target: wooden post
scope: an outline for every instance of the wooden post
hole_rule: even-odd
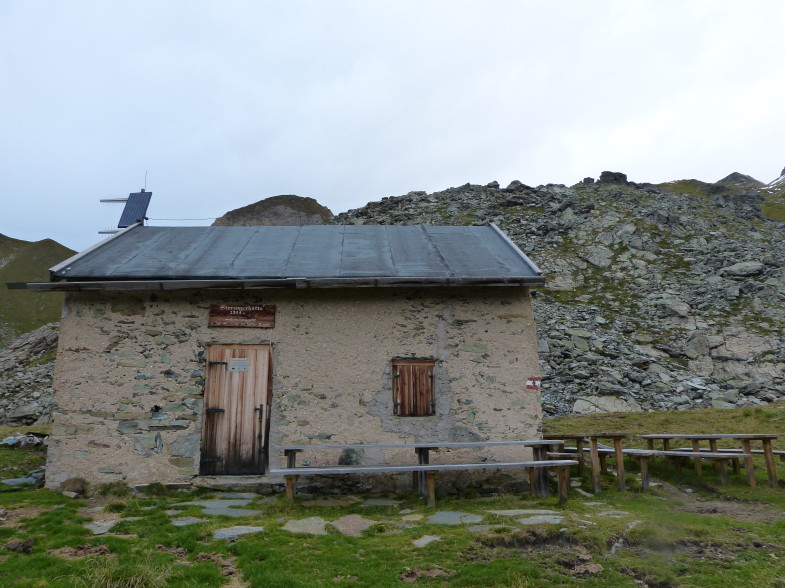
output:
[[[718,453],[717,441],[714,439],[710,439],[709,442],[710,453]],[[720,462],[714,462],[713,466],[715,471],[724,464],[727,471],[727,461],[723,460],[718,461]]]
[[[622,439],[617,437],[618,438],[614,438],[614,445],[616,462],[617,482],[617,486],[619,490],[626,490],[625,479],[625,472],[622,445]]]
[[[702,466],[700,457],[700,441],[694,438],[691,442],[693,451],[697,453],[696,457],[694,457],[694,463],[696,476],[700,477],[702,474]]]
[[[584,469],[584,461],[583,442],[583,438],[576,438],[576,445],[578,464],[578,468],[579,474],[583,475]]]
[[[287,468],[292,468],[296,467],[296,457],[299,450],[285,450],[284,452],[286,456],[287,462]]]
[[[548,476],[547,468],[534,468],[536,472],[536,477],[538,490],[537,491],[539,496],[544,497],[549,497]],[[547,446],[536,446],[532,448],[533,456],[535,461],[547,461]]]
[[[413,491],[421,496],[425,496],[426,492],[425,483],[425,473],[421,471],[422,472],[412,472]],[[423,465],[429,463],[429,448],[425,447],[415,449],[418,457],[418,464]]]
[[[676,456],[673,460],[675,471],[677,474],[681,474],[681,458]],[[670,451],[670,439],[663,439],[663,451]]]
[[[776,466],[772,450],[772,443],[771,439],[762,439],[765,462],[766,464],[770,488],[777,488],[777,481]]]
[[[600,492],[601,488],[601,483],[600,479],[601,475],[599,454],[598,449],[598,441],[596,437],[590,437],[590,449],[592,473],[593,487],[594,494]]]
[[[300,476],[294,475],[285,475],[286,492],[286,496],[289,501],[294,501],[295,495],[295,489],[297,481]]]
[[[648,438],[647,440],[646,438],[647,444],[647,448],[650,450],[654,450],[654,439]]]
[[[567,502],[569,489],[570,480],[569,471],[569,467],[558,467],[558,480],[559,502],[560,504],[564,504]]]
[[[436,502],[436,481],[437,471],[426,471],[426,480],[428,500],[427,505],[430,506],[435,506]]]
[[[741,440],[743,451],[747,456],[745,459],[745,465],[747,481],[750,487],[756,487],[756,483],[754,471],[754,468],[751,451],[751,443],[749,439],[743,439]]]
[[[732,459],[732,463],[733,473],[735,474],[739,474],[740,470],[739,458],[734,458]]]
[[[637,459],[639,459],[641,475],[641,480],[642,488],[644,491],[649,489],[649,475],[648,464],[649,456],[641,456]]]
[[[729,485],[728,466],[727,459],[719,459],[719,467],[721,482],[722,485]]]
[[[538,481],[536,472],[536,468],[527,468],[528,472],[530,487],[531,497],[538,497]]]

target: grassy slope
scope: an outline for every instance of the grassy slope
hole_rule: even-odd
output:
[[[7,290],[5,282],[49,281],[48,269],[75,253],[71,250],[50,239],[33,242],[23,241],[0,235],[0,344],[5,343],[8,338],[34,329],[44,324],[59,320],[63,296],[56,293],[34,293],[24,290]]]

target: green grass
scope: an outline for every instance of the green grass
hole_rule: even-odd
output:
[[[11,478],[20,477],[33,470],[44,466],[46,461],[46,450],[42,447],[33,448],[24,450],[5,446],[0,446],[0,478]]]
[[[697,410],[681,411],[634,413],[613,413],[560,417],[544,420],[543,429],[546,434],[568,433],[577,431],[591,433],[612,431],[631,432],[638,434],[677,433],[782,433],[785,428],[785,402],[778,402],[763,406],[731,410],[710,408]],[[645,443],[632,439],[629,443],[633,445]]]
[[[45,490],[0,488],[0,508],[6,521],[0,523],[0,585],[149,587],[164,586],[222,586],[232,577],[250,586],[297,587],[328,586],[399,586],[408,578],[418,586],[511,587],[570,586],[608,587],[657,586],[785,586],[785,490],[768,488],[760,471],[758,488],[747,487],[742,474],[731,476],[731,485],[723,487],[708,463],[699,479],[688,466],[678,476],[668,463],[659,462],[652,467],[652,476],[659,484],[642,493],[634,464],[627,463],[627,492],[616,491],[614,475],[604,474],[602,493],[589,497],[573,491],[566,506],[559,506],[555,497],[543,498],[509,494],[480,499],[440,496],[437,508],[429,508],[418,497],[402,494],[400,506],[361,507],[361,503],[322,507],[287,502],[283,497],[265,504],[260,500],[247,506],[263,512],[250,518],[207,517],[194,505],[180,509],[183,515],[204,517],[208,522],[175,528],[166,512],[180,503],[205,497],[206,490],[129,493],[115,486],[95,487],[92,497],[73,500]],[[781,432],[785,416],[785,403],[749,409],[598,415],[547,419],[544,427],[547,433],[617,430],[633,432]],[[348,514],[357,514],[377,522],[359,537],[346,537],[329,526],[327,535],[292,534],[282,528],[287,520],[318,516],[330,522]],[[512,518],[486,512],[514,508],[555,510],[565,518],[560,524],[521,526]],[[499,526],[483,532],[465,526],[427,525],[427,517],[439,510],[453,510],[483,515],[483,524]],[[214,529],[240,524],[263,526],[265,530],[230,543],[211,539]],[[0,463],[5,467],[40,460],[40,452],[21,449],[0,451]],[[119,523],[110,535],[94,536],[83,526],[89,519],[139,517]],[[108,553],[67,558],[66,550],[84,546],[101,547]],[[33,540],[30,554],[3,549],[13,541]],[[423,548],[414,547],[413,541],[429,534],[442,539]],[[425,517],[419,522],[403,524],[402,509]],[[586,492],[591,481],[573,471],[573,478]],[[224,576],[222,571],[234,568],[234,576]]]

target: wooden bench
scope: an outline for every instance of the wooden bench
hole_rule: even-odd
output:
[[[729,482],[727,463],[732,460],[738,463],[738,459],[747,457],[749,455],[735,450],[712,452],[703,449],[698,452],[688,449],[680,449],[662,450],[626,448],[622,450],[622,454],[638,461],[640,466],[642,487],[645,491],[649,486],[649,460],[658,457],[675,458],[676,471],[680,473],[680,458],[696,459],[696,474],[701,476],[700,459],[706,459],[718,462],[722,484],[726,486]],[[563,453],[548,452],[549,456],[559,457],[563,455],[570,455],[577,453],[578,447],[565,447]],[[599,447],[598,451],[601,457],[606,457],[615,453],[615,449],[608,447]],[[588,451],[588,448],[582,448],[583,451]],[[603,472],[606,469],[603,464]]]
[[[756,487],[755,469],[752,457],[753,451],[751,442],[760,442],[767,472],[768,484],[775,489],[778,485],[774,452],[772,444],[782,434],[772,433],[746,433],[712,434],[693,433],[687,434],[653,434],[637,435],[642,439],[646,439],[649,449],[654,449],[654,441],[662,441],[664,451],[671,450],[670,443],[674,441],[689,441],[693,452],[701,452],[700,442],[709,442],[709,453],[721,453],[716,445],[721,441],[734,442],[741,444],[741,453],[735,452],[738,457],[744,456],[746,477],[748,484],[752,487]],[[700,460],[696,459],[695,463],[696,475],[700,475],[701,471]]]
[[[439,471],[474,470],[505,468],[520,468],[528,471],[533,495],[548,496],[547,471],[552,468],[558,469],[560,502],[566,501],[569,487],[569,467],[578,463],[574,460],[547,460],[545,453],[552,442],[540,440],[522,441],[454,442],[403,444],[302,445],[278,446],[286,456],[287,468],[271,469],[268,473],[285,476],[287,499],[294,500],[296,482],[300,475],[336,475],[366,473],[385,473],[412,472],[414,489],[426,493],[430,507],[435,504],[435,486],[436,476]],[[297,454],[306,451],[343,450],[378,450],[403,448],[414,450],[418,464],[380,464],[296,466]],[[446,449],[480,449],[500,446],[520,448],[529,447],[534,451],[534,459],[523,461],[469,463],[431,464],[429,454],[431,450]]]
[[[729,460],[737,460],[741,458],[749,457],[749,454],[740,453],[716,452],[703,451],[697,452],[691,449],[677,450],[679,449],[667,450],[645,450],[627,449],[624,453],[631,456],[637,456],[642,460],[647,459],[642,456],[647,453],[647,457],[654,457],[661,456],[671,458],[677,458],[676,465],[677,472],[680,472],[680,465],[678,459],[683,458],[695,459],[696,463],[696,475],[700,476],[701,472],[700,463],[701,459],[708,459],[719,463],[720,475],[722,485],[728,485],[729,481],[727,464]]]
[[[302,475],[328,475],[413,472],[423,472],[426,477],[426,483],[428,502],[428,506],[434,506],[436,502],[436,476],[439,471],[489,470],[500,468],[520,468],[529,470],[532,490],[536,496],[538,483],[533,479],[532,472],[538,469],[558,469],[559,502],[563,504],[567,501],[569,486],[569,467],[578,464],[577,460],[539,460],[536,461],[485,463],[440,464],[378,465],[328,466],[324,467],[316,466],[303,466],[291,468],[272,469],[269,473],[284,476],[286,484],[286,495],[289,500],[294,500],[297,480]]]

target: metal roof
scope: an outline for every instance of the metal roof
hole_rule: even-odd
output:
[[[44,290],[106,289],[169,289],[203,287],[320,287],[420,285],[541,285],[544,279],[535,264],[495,226],[310,225],[306,226],[156,227],[136,225],[52,268],[50,283],[28,284],[29,289]]]

